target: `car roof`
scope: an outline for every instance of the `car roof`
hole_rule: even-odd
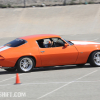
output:
[[[36,35],[32,35],[28,36],[20,37],[21,39],[30,40],[32,39],[37,40],[45,38],[57,37],[61,38],[60,37],[59,35],[49,34],[40,34]]]

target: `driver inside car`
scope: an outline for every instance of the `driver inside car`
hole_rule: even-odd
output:
[[[48,41],[48,47],[53,47],[53,41]]]

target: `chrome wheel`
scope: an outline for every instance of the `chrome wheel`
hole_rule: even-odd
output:
[[[92,59],[94,59],[94,63],[99,66],[100,66],[100,52],[98,52],[94,54],[94,58]]]
[[[33,63],[32,59],[28,57],[25,57],[21,59],[20,62],[20,68],[23,72],[27,72],[31,70],[33,67]]]

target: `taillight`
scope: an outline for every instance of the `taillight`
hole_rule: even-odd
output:
[[[0,60],[4,60],[4,57],[0,55]]]

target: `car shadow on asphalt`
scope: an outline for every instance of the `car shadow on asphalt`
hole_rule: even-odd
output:
[[[84,65],[84,66],[76,66],[76,65],[64,65],[64,66],[49,66],[49,67],[35,68],[32,72],[38,72],[38,71],[52,71],[52,70],[63,70],[63,69],[67,69],[68,70],[68,69],[78,69],[81,68],[82,69],[82,68],[96,68],[96,67],[93,67],[89,65]],[[97,68],[98,68],[98,67]]]
[[[18,71],[9,72],[5,70],[1,70],[3,71],[0,71],[0,75],[9,74],[16,74],[17,72]]]
[[[72,65],[65,65],[63,66],[54,66],[44,67],[34,68],[34,70],[30,72],[32,72],[45,71],[59,70],[61,70],[68,69],[66,70],[71,69],[77,69],[82,68],[80,69],[85,68],[96,68],[89,65],[80,66]],[[10,72],[3,70],[1,72],[0,70],[0,75],[8,74],[12,74],[21,73],[16,71]]]

